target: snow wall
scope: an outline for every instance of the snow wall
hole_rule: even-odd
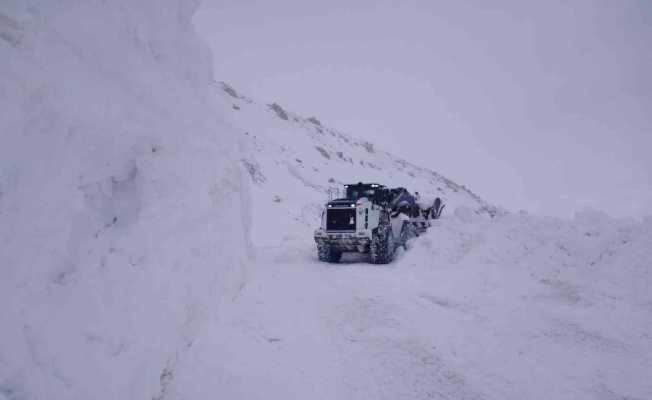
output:
[[[210,55],[195,34],[190,20],[198,4],[192,0],[41,1],[9,0],[0,5],[0,399],[163,399],[179,374],[178,363],[191,353],[194,344],[216,327],[222,304],[234,297],[243,281],[247,260],[246,254],[248,198],[240,174],[236,133],[221,120],[208,89],[212,80]]]

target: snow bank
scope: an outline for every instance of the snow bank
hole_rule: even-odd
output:
[[[190,21],[197,1],[165,0],[95,2],[61,1],[53,2],[12,0],[0,4],[0,275],[0,399],[139,399],[162,398],[180,372],[175,367],[202,334],[211,331],[223,300],[231,298],[243,280],[247,196],[241,185],[235,134],[229,126],[218,119],[213,97],[207,90],[211,78],[210,57],[195,35]]]
[[[417,275],[420,280],[430,282],[434,302],[443,308],[462,304],[478,316],[478,320],[463,329],[451,320],[440,321],[433,331],[455,353],[455,359],[464,361],[464,370],[469,380],[486,389],[498,386],[501,394],[487,398],[650,398],[649,366],[652,361],[651,275],[652,259],[652,218],[639,222],[611,218],[600,212],[588,210],[579,213],[571,220],[538,217],[525,214],[507,214],[488,219],[461,209],[436,221],[428,233],[415,241],[412,248],[397,263],[406,275]]]

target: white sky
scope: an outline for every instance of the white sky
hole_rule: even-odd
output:
[[[205,0],[194,21],[213,51],[216,79],[227,81],[243,93],[267,102],[274,101],[305,116],[317,116],[322,122],[355,136],[364,137],[409,160],[442,173],[494,203],[514,210],[523,209],[536,213],[566,216],[586,206],[603,209],[614,215],[638,216],[652,212],[652,2],[644,1],[508,1],[504,2],[372,1],[289,1]]]

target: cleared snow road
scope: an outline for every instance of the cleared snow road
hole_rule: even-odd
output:
[[[246,285],[233,301],[233,310],[221,317],[224,333],[201,344],[199,348],[216,355],[210,365],[194,366],[197,374],[205,374],[223,398],[408,399],[651,399],[652,389],[649,382],[650,360],[650,296],[636,287],[650,281],[645,269],[620,269],[627,277],[618,283],[608,273],[612,265],[595,266],[590,270],[580,268],[585,258],[591,259],[590,243],[574,241],[584,233],[552,223],[513,217],[500,222],[466,222],[453,218],[412,243],[412,249],[387,267],[368,264],[358,257],[345,257],[343,264],[331,265],[317,262],[311,242],[289,247],[259,249]],[[649,231],[632,241],[642,248],[650,241]],[[566,252],[577,253],[568,258]]]

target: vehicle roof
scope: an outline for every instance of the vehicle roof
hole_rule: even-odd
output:
[[[362,185],[365,186],[376,185],[379,187],[385,187],[385,185],[380,184],[372,182],[368,183],[358,182],[359,183],[346,184],[344,185],[345,187],[350,186],[358,186]]]

